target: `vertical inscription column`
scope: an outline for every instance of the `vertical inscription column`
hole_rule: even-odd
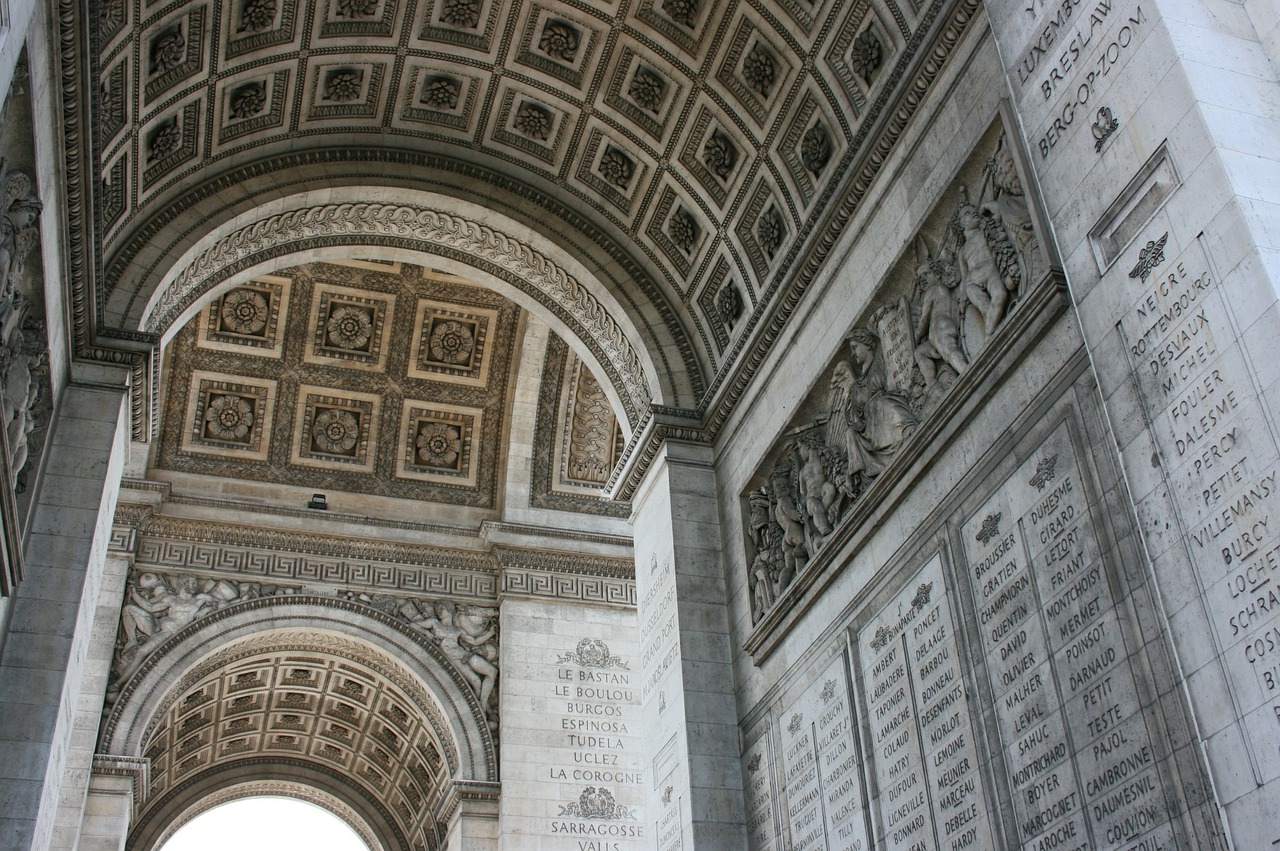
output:
[[[650,763],[649,818],[657,834],[656,847],[665,851],[681,848],[741,848],[746,846],[746,818],[726,584],[721,558],[719,511],[711,451],[707,446],[665,439],[634,496],[634,534],[641,641],[642,714]]]
[[[643,815],[646,794],[638,684],[634,614],[626,610],[586,604],[537,600],[507,599],[502,602],[501,776],[502,782],[500,826],[504,846],[577,851],[638,851],[652,847]]]
[[[1110,580],[1094,533],[1089,504],[1066,424],[1060,426],[964,526],[963,535],[979,629],[1013,793],[1014,814],[1021,843],[1034,848],[1112,847],[1142,839],[1171,848],[1175,840],[1156,757],[1121,628]]]
[[[844,655],[840,654],[826,666],[810,686],[782,710],[780,718],[785,785],[786,819],[790,827],[792,850],[825,849],[829,851],[853,851],[869,848],[861,766],[849,696],[849,680]]]
[[[953,849],[993,847],[993,839],[985,796],[978,772],[979,759],[960,666],[941,561],[937,556],[859,631],[860,675],[865,721],[878,792],[873,805],[879,815],[880,839],[886,849]]]
[[[774,807],[783,799],[778,793],[773,768],[774,762],[770,727],[766,724],[763,730],[746,749],[744,756],[746,791],[748,839],[750,851],[775,851],[779,846],[778,817]]]
[[[1137,300],[1119,323],[1175,507],[1181,517],[1203,611],[1211,630],[1208,635],[1231,690],[1230,704],[1244,731],[1255,780],[1263,782],[1280,778],[1280,600],[1280,490],[1276,487],[1280,456],[1264,408],[1254,390],[1242,345],[1236,340],[1226,305],[1198,242],[1177,256],[1165,257],[1167,234],[1154,241],[1149,265],[1132,278]],[[1211,737],[1226,719],[1206,719]],[[1171,605],[1181,610],[1189,600],[1178,596]]]

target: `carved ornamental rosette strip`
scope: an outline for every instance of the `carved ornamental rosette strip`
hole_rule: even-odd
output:
[[[853,328],[845,335],[837,353],[757,473],[752,490],[744,496],[745,525],[750,536],[748,575],[754,623],[760,623],[850,519],[864,499],[875,500],[907,466],[904,456],[918,457],[924,434],[955,411],[955,397],[969,391],[974,377],[988,374],[1008,337],[1023,332],[1031,292],[1038,292],[1050,269],[1012,145],[997,123],[962,168]]]

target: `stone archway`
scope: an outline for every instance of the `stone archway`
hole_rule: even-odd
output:
[[[165,340],[220,291],[286,265],[344,258],[363,251],[390,259],[449,269],[494,289],[547,322],[598,372],[616,408],[632,431],[655,401],[667,404],[689,401],[701,379],[689,359],[674,360],[667,356],[671,331],[647,307],[621,304],[598,272],[532,229],[488,208],[435,193],[399,188],[378,191],[356,187],[304,192],[261,205],[215,227],[176,258],[143,303],[141,292],[107,307],[114,318]],[[387,200],[377,203],[365,201],[371,193]]]
[[[102,728],[101,752],[149,759],[151,775],[148,797],[133,822],[128,847],[150,851],[177,824],[234,786],[266,778],[337,800],[357,814],[386,850],[442,848],[449,821],[458,815],[458,787],[496,797],[497,764],[494,741],[474,692],[430,640],[381,613],[347,601],[298,595],[254,600],[227,607],[194,623],[154,648],[123,684]]]
[[[159,849],[182,828],[197,818],[217,807],[257,797],[287,798],[311,804],[327,811],[350,827],[372,851],[387,851],[389,844],[381,839],[378,832],[354,809],[337,796],[301,783],[279,780],[259,780],[255,779],[223,787],[217,792],[206,795],[169,822],[153,845]]]

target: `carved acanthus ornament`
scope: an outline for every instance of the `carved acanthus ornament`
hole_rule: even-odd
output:
[[[751,540],[748,571],[754,621],[760,620],[842,524],[875,481],[891,467],[900,452],[997,334],[1029,282],[1038,281],[1046,271],[1025,193],[1005,137],[998,138],[991,156],[946,196],[951,207],[937,210],[914,242],[914,255],[904,259],[864,319],[845,336],[842,350],[805,407],[822,411],[818,417],[794,424],[775,451],[773,464],[761,473],[762,484],[746,496],[747,525]]]
[[[578,375],[572,398],[565,474],[570,479],[599,486],[605,485],[617,461],[620,448],[620,437],[617,420],[600,384],[585,366],[579,363]]]

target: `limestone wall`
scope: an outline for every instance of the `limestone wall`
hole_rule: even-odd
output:
[[[1002,104],[1009,54],[986,33],[974,33],[953,76],[851,231],[843,259],[775,359],[718,452],[723,546],[731,587],[747,819],[752,848],[1213,847],[1226,842],[1215,782],[1195,743],[1203,709],[1187,699],[1184,663],[1166,610],[1170,589],[1148,545],[1177,526],[1132,499],[1132,488],[1159,461],[1115,452],[1139,430],[1143,415],[1108,391],[1107,377],[1127,367],[1121,351],[1091,348],[1088,304],[1083,304],[1084,335],[1075,307],[1090,281],[1061,236],[1077,212],[1043,203],[1037,178],[1041,151],[1034,139],[1018,143],[1026,103]],[[983,264],[971,227],[960,241],[966,199],[987,219],[1001,217],[1000,194],[991,191],[1011,167],[1021,179],[1034,238],[1042,241],[1044,270],[1025,251],[1017,257],[1022,274],[996,327],[974,324]],[[944,382],[943,335],[919,320],[934,264],[958,278],[960,355]],[[1147,238],[1135,230],[1116,242],[1116,276],[1132,269]],[[858,346],[867,340],[872,330],[880,347],[879,378]],[[987,231],[992,265],[1008,286],[1000,244]],[[857,438],[834,439],[832,426],[844,410]],[[1183,262],[1186,277],[1171,267],[1184,293],[1203,275]],[[1126,180],[1093,187],[1105,208]],[[1004,210],[1006,244],[1019,249],[1015,216]],[[1243,829],[1259,840],[1266,828],[1244,815]],[[908,331],[894,333],[894,309],[911,318]],[[850,371],[861,408],[846,403]],[[875,435],[876,417],[898,424]]]

